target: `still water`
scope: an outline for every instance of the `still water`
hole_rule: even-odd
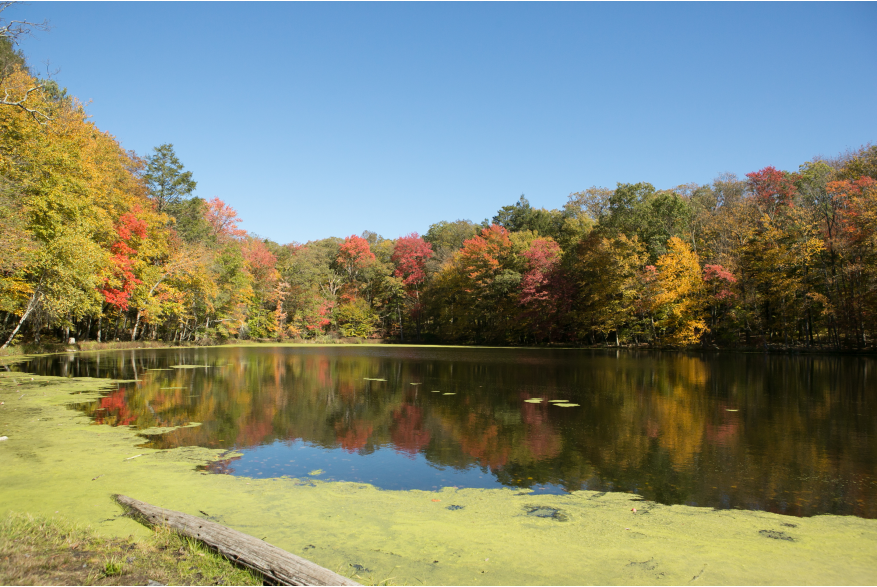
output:
[[[733,353],[710,355],[661,352],[410,347],[307,346],[140,350],[39,357],[18,368],[47,375],[128,379],[99,401],[74,406],[101,424],[141,429],[201,423],[164,434],[144,435],[146,447],[167,448],[195,445],[227,449],[235,454],[208,467],[209,472],[260,478],[286,476],[327,480],[367,482],[386,489],[433,489],[447,486],[527,488],[547,494],[580,489],[633,492],[660,503],[760,510],[799,516],[833,513],[877,519],[877,359],[864,357],[784,356]]]

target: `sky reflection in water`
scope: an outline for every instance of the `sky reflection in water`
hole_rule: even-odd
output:
[[[203,425],[147,437],[147,446],[159,448],[194,445],[238,450],[243,454],[208,466],[211,472],[256,477],[292,477],[365,482],[387,489],[433,489],[443,487],[519,487],[554,493],[582,488],[603,491],[633,491],[661,503],[765,510],[801,516],[829,513],[877,517],[877,437],[875,359],[859,357],[774,356],[755,354],[690,355],[682,353],[410,347],[328,347],[322,346],[144,350],[36,358],[20,368],[44,374],[135,379],[97,402],[77,406],[101,423],[146,428],[199,422]],[[565,408],[548,404],[550,400],[565,400],[579,405]],[[199,368],[178,368],[174,365],[207,365]]]

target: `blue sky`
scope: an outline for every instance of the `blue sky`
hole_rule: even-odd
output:
[[[661,189],[688,182],[707,183],[724,171],[742,175],[769,165],[791,170],[818,154],[832,155],[877,139],[877,3],[864,3],[185,3],[41,2],[13,6],[3,17],[48,20],[53,28],[21,43],[32,65],[45,71],[47,60],[61,85],[86,102],[96,124],[142,156],[168,141],[198,182],[197,196],[221,198],[239,211],[247,230],[282,243],[374,231],[389,238],[426,230],[434,222],[467,218],[478,222],[525,194],[534,206],[561,208],[570,193],[595,185],[614,187],[617,182],[649,181]]]

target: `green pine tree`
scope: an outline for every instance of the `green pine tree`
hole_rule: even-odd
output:
[[[192,178],[192,171],[184,171],[184,167],[175,154],[172,144],[168,143],[155,148],[153,154],[147,158],[148,163],[144,178],[148,186],[150,198],[155,201],[157,211],[173,214],[173,208],[180,205],[184,200],[190,197],[197,184]]]

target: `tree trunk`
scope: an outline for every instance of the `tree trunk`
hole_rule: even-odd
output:
[[[132,333],[131,341],[135,341],[139,325],[139,323],[141,316],[141,310],[138,310],[137,312],[135,324]]]
[[[256,538],[199,517],[161,508],[121,495],[115,495],[116,501],[150,526],[166,526],[180,534],[200,540],[228,558],[261,574],[273,584],[282,585],[329,585],[358,586],[356,582]]]
[[[39,289],[34,291],[26,309],[12,333],[0,349],[6,349],[28,317],[36,307],[39,301],[40,293]]]
[[[397,313],[399,318],[400,326],[400,334],[401,342],[405,343],[404,342],[404,334],[402,320],[401,308],[397,303]]]

